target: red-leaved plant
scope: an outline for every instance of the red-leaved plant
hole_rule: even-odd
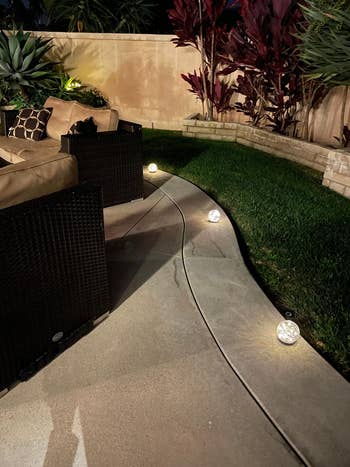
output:
[[[192,92],[201,100],[205,116],[209,121],[214,119],[214,108],[218,114],[232,108],[230,102],[234,89],[229,81],[225,82],[219,72],[224,48],[230,28],[227,19],[224,13],[235,8],[236,1],[227,2],[227,0],[174,0],[174,8],[169,11],[169,17],[172,23],[177,37],[172,40],[177,47],[192,46],[201,53],[201,68],[198,74],[195,70],[193,74],[182,75],[183,79],[190,84]]]
[[[288,127],[294,123],[298,105],[302,97],[299,82],[302,71],[300,67],[299,56],[296,52],[298,41],[295,35],[297,26],[302,20],[303,16],[297,0],[241,0],[241,19],[231,31],[225,49],[225,58],[229,70],[238,69],[243,73],[241,78],[237,79],[237,90],[246,96],[245,102],[236,105],[237,110],[241,111],[250,116],[253,124],[257,124],[263,120],[277,132],[286,133]]]
[[[215,109],[217,114],[232,109],[231,99],[235,92],[243,96],[245,100],[234,103],[234,108],[248,116],[253,125],[270,127],[275,131],[283,134],[290,133],[291,126],[296,136],[298,119],[302,121],[301,136],[306,139],[310,138],[308,122],[310,112],[321,103],[328,91],[327,87],[318,80],[305,78],[299,50],[300,36],[296,31],[305,29],[305,20],[301,6],[305,0],[174,0],[174,8],[168,12],[177,37],[173,41],[177,47],[192,46],[201,53],[201,69],[181,76],[190,86],[190,90],[203,103],[203,116],[212,121]],[[238,72],[235,80],[226,78],[234,72]]]

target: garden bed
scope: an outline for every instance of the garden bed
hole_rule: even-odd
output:
[[[163,170],[175,173],[198,185],[214,197],[225,209],[238,228],[247,262],[258,280],[273,302],[283,312],[290,309],[301,327],[303,336],[348,378],[350,373],[350,296],[348,290],[350,271],[348,267],[350,260],[350,204],[348,200],[322,186],[322,174],[311,169],[238,144],[189,138],[184,138],[179,132],[144,130],[144,148],[145,162],[156,161]]]
[[[197,113],[184,120],[183,125],[183,136],[235,142],[296,162],[314,169],[320,172],[324,173],[323,184],[329,188],[349,198],[350,198],[350,153],[344,150],[337,150],[275,133],[246,124],[234,123],[229,123],[199,120]]]

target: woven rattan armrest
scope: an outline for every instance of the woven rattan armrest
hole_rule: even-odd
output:
[[[118,127],[118,132],[125,132],[130,133],[141,134],[142,132],[142,126],[139,124],[132,122],[124,120],[119,120]]]

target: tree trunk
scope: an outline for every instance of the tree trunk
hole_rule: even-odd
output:
[[[215,32],[213,29],[211,40],[211,47],[210,68],[210,92],[211,100],[209,99],[208,119],[213,121],[213,110],[214,90],[214,81],[215,77],[214,62],[214,46],[215,36]]]
[[[207,120],[209,117],[210,105],[208,97],[208,93],[206,80],[205,71],[205,54],[204,47],[203,34],[202,13],[202,1],[198,0],[199,9],[200,23],[200,43],[201,59],[201,63],[203,80],[203,84],[204,98],[206,103],[207,111]]]
[[[345,119],[345,112],[347,101],[349,86],[345,86],[344,89],[343,99],[342,103],[340,119],[340,136],[339,134],[340,147],[344,147],[343,135],[344,131]]]

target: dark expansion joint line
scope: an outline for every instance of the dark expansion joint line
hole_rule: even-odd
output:
[[[169,195],[161,189],[161,187],[155,185],[151,182],[148,182],[160,189],[164,195],[176,206],[180,213],[182,219],[183,225],[181,256],[183,266],[186,279],[192,296],[198,310],[205,325],[217,347],[220,353],[228,365],[255,403],[259,408],[267,419],[280,435],[302,464],[308,467],[312,467],[312,465],[289,438],[288,436],[272,417],[262,403],[254,393],[252,389],[248,385],[238,371],[230,361],[224,350],[212,330],[206,318],[205,317],[197,300],[189,278],[185,262],[184,251],[186,232],[186,226],[185,217],[178,203]]]

